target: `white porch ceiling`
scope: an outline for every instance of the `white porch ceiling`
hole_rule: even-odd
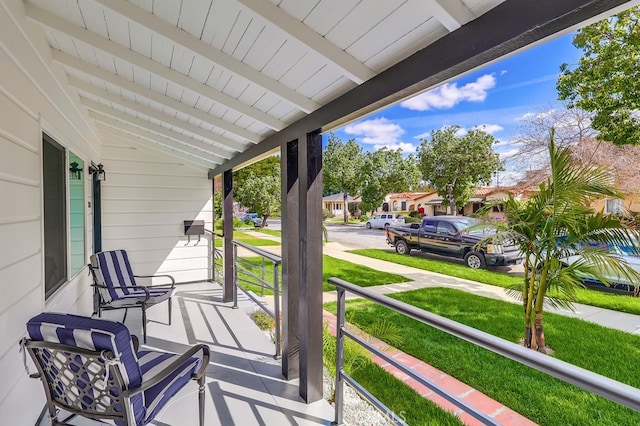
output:
[[[78,94],[101,133],[108,137],[114,133],[138,142],[145,140],[169,154],[201,166],[205,164],[218,165],[373,77],[429,44],[493,8],[503,0],[188,0],[179,1],[153,0],[70,0],[64,1],[30,0],[24,4],[27,16],[39,25],[52,51],[52,58],[65,69],[70,85]]]
[[[115,134],[197,166],[214,169],[319,109],[435,42],[489,12],[504,0],[116,0],[29,0],[24,3],[27,16],[38,25],[52,50],[52,58],[66,71],[69,86],[76,91],[101,137],[109,138]],[[236,165],[247,153],[233,160]]]

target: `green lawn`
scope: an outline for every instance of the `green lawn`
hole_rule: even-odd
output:
[[[395,346],[455,377],[542,425],[625,425],[640,424],[640,414],[500,356],[375,304],[361,300],[347,301],[348,320],[366,330],[382,317],[398,326],[402,343]],[[548,344],[555,352],[554,357],[636,387],[640,387],[640,374],[635,360],[640,356],[640,337],[561,315],[545,313],[545,334]],[[518,342],[523,334],[523,314],[520,305],[478,296],[454,289],[430,288],[389,295],[393,298],[513,342]],[[335,302],[325,306],[335,314]]]
[[[328,291],[336,289],[326,281],[331,277],[337,277],[362,287],[366,287],[376,285],[408,282],[413,280],[406,277],[396,274],[378,271],[371,268],[346,261],[325,255],[323,257],[323,291]],[[262,257],[246,257],[241,259],[242,265],[246,268],[250,269],[255,275],[261,276]],[[273,283],[273,266],[269,262],[265,261],[265,279],[271,286]],[[260,288],[256,285],[247,283],[243,283],[244,287],[260,294]],[[238,277],[255,282],[255,279],[244,274],[240,274]],[[273,294],[269,290],[264,294]]]
[[[282,234],[281,231],[277,230],[274,230],[266,228],[255,228],[255,231],[261,233],[281,238]]]
[[[521,283],[522,278],[512,276],[502,273],[489,270],[475,270],[462,265],[450,262],[403,255],[379,249],[362,249],[348,251],[352,253],[416,268],[474,281],[506,288],[510,288]],[[586,289],[577,289],[577,298],[575,302],[628,313],[640,315],[640,298]]]
[[[275,241],[258,237],[250,233],[242,232],[236,230],[233,234],[233,239],[254,246],[275,246],[280,245],[280,242]],[[222,238],[215,238],[215,247],[222,247]]]

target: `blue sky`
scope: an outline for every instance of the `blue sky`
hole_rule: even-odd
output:
[[[414,153],[422,138],[428,136],[432,130],[440,129],[448,125],[457,125],[465,129],[481,126],[499,141],[493,148],[505,158],[518,149],[512,142],[526,114],[534,114],[553,109],[557,101],[556,81],[561,63],[576,64],[582,53],[571,44],[574,32],[523,51],[479,69],[430,91],[378,112],[334,131],[336,135],[345,142],[353,138],[368,152],[385,146],[392,149],[401,148],[407,153]]]

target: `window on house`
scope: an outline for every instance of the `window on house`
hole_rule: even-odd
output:
[[[622,215],[623,211],[623,207],[622,200],[620,199],[607,199],[606,202],[605,209],[605,213],[608,214],[618,215]]]
[[[66,176],[69,169],[66,161],[64,148],[57,143],[47,135],[43,133],[42,153],[43,169],[44,241],[45,271],[45,297],[49,297],[67,280],[66,213]]]
[[[69,151],[69,197],[70,201],[69,206],[70,250],[70,276],[72,276],[83,268],[86,264],[85,251],[85,213],[84,208],[85,204],[84,193],[84,183],[86,179],[84,164],[83,160],[73,153]],[[75,168],[76,172],[72,172]]]

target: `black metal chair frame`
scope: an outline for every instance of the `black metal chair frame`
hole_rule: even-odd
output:
[[[190,377],[198,382],[199,416],[199,425],[204,426],[205,371],[209,363],[210,353],[209,346],[202,344],[195,345],[164,369],[142,383],[135,389],[126,389],[120,372],[119,363],[111,351],[93,351],[63,344],[44,341],[34,341],[26,338],[21,340],[21,345],[28,351],[38,371],[29,377],[41,379],[46,395],[48,412],[53,426],[60,425],[68,425],[68,421],[78,415],[95,420],[109,420],[120,419],[128,426],[136,426],[130,402],[131,398],[157,384],[182,364],[189,358],[202,351],[202,363],[199,370]],[[59,409],[69,412],[70,416],[61,421],[58,419]],[[117,397],[110,391],[114,388],[119,390]],[[70,405],[67,400],[77,401],[76,405]],[[116,406],[121,407],[124,411],[116,411]],[[96,389],[96,383],[102,384]],[[78,386],[84,382],[84,387]]]
[[[147,318],[146,314],[147,308],[155,305],[157,303],[148,304],[150,296],[149,288],[169,288],[169,285],[172,291],[175,287],[175,279],[170,275],[134,275],[135,278],[168,278],[171,282],[171,284],[154,285],[119,286],[119,288],[142,289],[145,293],[145,300],[136,299],[129,305],[119,306],[113,307],[104,302],[100,293],[100,289],[109,289],[108,285],[99,284],[96,274],[95,269],[100,269],[89,262],[88,266],[93,278],[94,296],[94,305],[93,314],[101,318],[102,311],[126,309],[122,320],[123,324],[126,320],[128,308],[141,308],[142,312],[143,342],[147,344]],[[172,296],[167,299],[168,305],[168,325],[171,325],[172,319],[171,311],[172,307]]]

